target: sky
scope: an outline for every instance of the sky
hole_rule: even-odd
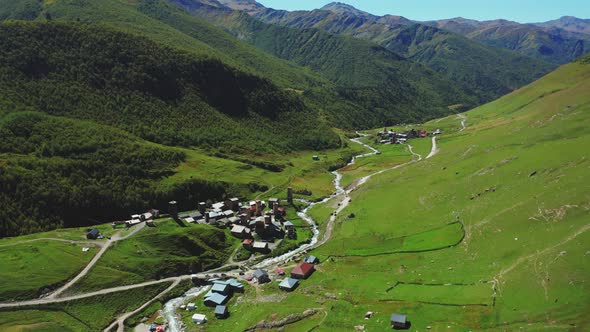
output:
[[[393,14],[403,16],[409,19],[422,21],[460,17],[478,20],[489,20],[501,18],[523,23],[541,22],[556,19],[562,16],[573,16],[586,19],[590,18],[590,0],[338,0],[341,2],[349,4],[364,11],[377,15]],[[318,8],[336,0],[256,0],[268,8],[292,10],[309,10]]]

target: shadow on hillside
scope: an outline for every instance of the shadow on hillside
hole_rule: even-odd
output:
[[[411,327],[412,326],[411,321],[407,321],[405,326],[403,327],[393,327],[394,330],[409,330]]]
[[[187,227],[187,225],[180,219],[174,219],[175,222],[181,227]]]

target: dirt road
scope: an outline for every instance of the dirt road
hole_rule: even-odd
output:
[[[56,290],[46,297],[48,299],[52,299],[56,298],[76,283],[82,278],[88,274],[88,273],[113,243],[119,241],[124,240],[132,236],[139,231],[145,227],[145,222],[144,222],[134,226],[133,230],[124,236],[121,236],[121,232],[116,233],[111,239],[104,243],[101,249],[85,267],[81,272],[69,281],[63,286]]]

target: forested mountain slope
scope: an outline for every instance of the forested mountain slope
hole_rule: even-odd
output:
[[[477,104],[478,99],[467,86],[455,84],[443,76],[418,63],[409,60],[373,43],[358,39],[344,36],[337,36],[318,29],[296,29],[278,26],[261,22],[241,12],[230,10],[221,6],[212,6],[197,0],[173,1],[176,4],[197,16],[202,17],[216,24],[240,38],[273,55],[313,69],[336,84],[340,93],[344,97],[372,110],[371,114],[363,114],[359,112],[353,116],[345,112],[337,123],[349,122],[359,125],[369,117],[375,119],[384,119],[390,123],[398,119],[406,121],[419,121],[419,116],[433,116],[442,112],[441,105],[450,106],[460,104],[464,108]],[[342,114],[335,114],[336,118]]]
[[[173,146],[198,146],[207,150],[244,155],[259,153],[277,153],[301,149],[320,149],[340,146],[340,139],[320,117],[318,113],[305,105],[295,93],[280,89],[267,80],[228,67],[216,59],[197,60],[183,52],[161,46],[148,39],[89,25],[73,23],[49,23],[12,22],[0,24],[0,71],[0,166],[2,213],[0,217],[0,236],[11,235],[56,227],[87,224],[98,219],[122,217],[129,213],[166,200],[169,193],[156,190],[156,182],[168,175],[185,157],[184,153],[152,144],[147,141]],[[197,186],[202,193],[211,192],[212,197],[219,196],[225,190],[212,188],[204,183]],[[193,179],[205,181],[216,179]]]
[[[522,24],[515,22],[503,20],[479,21],[458,18],[435,21],[423,23],[460,34],[477,41],[493,46],[511,50],[523,55],[558,64],[563,64],[569,62],[590,51],[590,34],[582,29],[578,31],[565,29],[563,25],[557,24],[558,20],[554,24],[550,22],[543,24]]]
[[[374,84],[369,88],[374,91],[359,93],[351,92],[315,71],[275,57],[235,38],[222,30],[189,13],[166,0],[144,0],[133,2],[118,0],[107,0],[99,2],[84,0],[59,0],[40,4],[35,0],[18,0],[20,13],[13,3],[4,5],[0,2],[0,18],[23,18],[41,20],[63,20],[105,25],[128,32],[145,35],[158,42],[187,51],[198,57],[219,59],[223,63],[244,72],[248,72],[268,79],[281,88],[300,92],[303,100],[308,106],[322,113],[323,117],[333,125],[346,128],[361,127],[370,127],[391,122],[399,122],[420,121],[452,112],[447,106],[458,104],[471,105],[472,98],[465,93],[463,88],[446,84],[435,86],[428,86],[429,77],[418,76],[422,82],[415,89],[418,96],[408,93],[401,95],[400,88],[390,92],[377,89]],[[401,76],[395,79],[401,81],[402,85],[412,85]],[[182,1],[188,5],[194,5],[196,1]],[[396,105],[391,110],[381,104]],[[431,104],[425,107],[421,100],[427,100]],[[421,98],[420,93],[426,94],[430,98]],[[218,3],[215,1],[206,1],[205,3]]]
[[[86,25],[55,23],[5,23],[0,26],[0,43],[5,51],[0,61],[2,90],[0,94],[5,100],[49,114],[90,120],[123,129],[147,140],[168,145],[215,147],[224,146],[261,151],[332,147],[337,146],[339,139],[327,126],[318,120],[318,114],[305,106],[297,94],[279,89],[267,80],[235,70],[214,59],[195,60],[183,52],[160,46],[147,39]]]
[[[331,4],[321,9],[310,11],[285,11],[268,8],[249,12],[253,17],[268,23],[300,29],[318,28],[336,34],[350,36],[375,42],[396,53],[425,65],[442,74],[459,86],[472,87],[471,91],[483,101],[490,101],[526,84],[554,69],[555,65],[502,49],[482,44],[457,34],[390,15],[379,17],[343,6]],[[239,9],[230,1],[225,1],[227,6]]]

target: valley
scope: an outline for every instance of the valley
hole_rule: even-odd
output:
[[[318,9],[289,11],[269,8],[253,0],[51,0],[0,0],[0,331],[170,332],[225,331],[581,331],[590,330],[588,284],[590,276],[590,155],[590,88],[589,21],[569,16],[537,23],[456,18],[418,21],[395,15],[375,15],[343,3],[332,3]]]

